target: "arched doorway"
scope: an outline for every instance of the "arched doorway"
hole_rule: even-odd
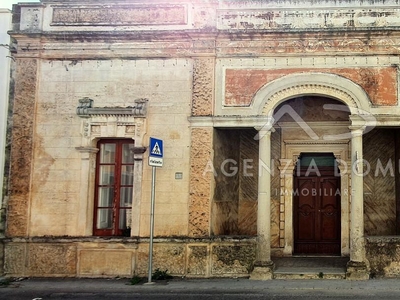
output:
[[[279,217],[280,233],[280,243],[283,247],[283,254],[288,256],[293,255],[338,255],[347,256],[349,252],[349,179],[350,167],[349,154],[350,150],[349,119],[350,112],[346,105],[339,101],[325,97],[311,95],[297,97],[286,100],[276,107],[273,114],[275,131],[272,136],[279,135],[280,146],[277,150],[272,144],[271,151],[272,157],[280,167],[280,177],[284,179],[277,183],[272,179],[272,190],[280,189],[280,207],[284,208],[280,213]],[[272,221],[274,221],[274,211],[272,211]]]
[[[333,153],[302,153],[299,158],[294,172],[293,189],[293,215],[294,247],[293,254],[300,255],[340,255],[341,251],[341,200],[340,173]]]

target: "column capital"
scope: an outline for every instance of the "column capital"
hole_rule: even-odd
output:
[[[265,132],[265,133],[269,132],[273,132],[276,130],[273,127],[275,121],[273,117],[268,117],[265,119],[264,117],[264,120],[267,120],[262,124],[254,126],[255,129],[260,132]]]
[[[364,132],[366,128],[366,126],[364,125],[358,126],[356,125],[352,125],[348,127],[350,129],[352,136],[352,137],[361,136]]]

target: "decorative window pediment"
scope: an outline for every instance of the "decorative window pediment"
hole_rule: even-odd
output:
[[[148,99],[142,98],[136,99],[133,106],[125,107],[94,107],[94,100],[87,97],[79,99],[79,104],[76,111],[77,115],[82,118],[82,135],[83,139],[82,143],[84,147],[94,146],[96,140],[102,138],[130,138],[135,139],[135,144],[140,147],[142,144],[142,140],[145,130]]]
[[[124,116],[145,117],[147,112],[147,105],[148,99],[141,98],[134,100],[134,106],[130,107],[123,108],[119,107],[93,107],[94,100],[87,97],[83,97],[85,98],[79,99],[79,104],[76,111],[78,116],[85,118],[98,115],[103,115]]]
[[[86,97],[79,100],[76,112],[81,119],[81,146],[74,148],[81,153],[81,180],[87,179],[87,184],[82,180],[81,191],[81,202],[85,210],[89,212],[91,207],[97,207],[96,218],[90,213],[86,214],[87,221],[82,223],[85,227],[85,234],[91,235],[96,227],[95,234],[109,234],[139,236],[139,227],[143,164],[143,157],[147,147],[144,146],[143,139],[146,132],[147,99],[137,99],[133,101],[133,105],[128,107],[93,107],[94,100]],[[122,157],[114,162],[126,167],[124,171],[118,168],[120,173],[117,178],[130,178],[129,184],[124,184],[124,189],[128,190],[124,196],[127,201],[120,209],[119,222],[107,222],[112,219],[108,213],[114,206],[103,205],[99,207],[97,199],[96,177],[95,173],[101,167],[101,163],[96,164],[97,153],[101,153],[101,145],[106,143],[110,144],[117,143],[124,145],[129,145],[129,163],[124,161]],[[117,152],[122,156],[123,145]],[[112,195],[104,192],[104,197]],[[105,186],[110,189],[116,186]],[[108,230],[110,223],[113,229]],[[108,162],[104,162],[104,166],[108,166]],[[109,171],[105,168],[104,175]],[[108,229],[102,232],[96,232],[104,229]],[[130,234],[128,228],[130,226]]]

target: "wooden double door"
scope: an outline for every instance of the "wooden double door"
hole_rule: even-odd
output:
[[[305,176],[304,172],[299,172],[299,175],[294,177],[294,187],[293,196],[294,204],[293,208],[294,226],[294,254],[311,255],[340,255],[341,251],[341,209],[340,204],[341,198],[340,191],[340,177],[334,175],[334,168],[326,168],[317,175]]]

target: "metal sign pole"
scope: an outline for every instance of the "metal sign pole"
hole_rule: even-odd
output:
[[[156,167],[162,167],[163,163],[163,140],[150,137],[149,146],[150,146],[149,161],[149,166],[152,166],[152,174],[151,197],[151,201],[150,224],[150,230],[149,253],[149,258],[148,277],[148,281],[146,284],[152,284],[152,275],[153,253],[153,248],[154,226],[154,221],[155,199],[155,187],[156,171]]]
[[[156,168],[154,165],[152,168],[152,177],[151,198],[151,202],[150,223],[150,232],[149,253],[149,257],[148,278],[148,283],[152,283],[152,268],[153,250],[153,246],[154,226],[154,220],[155,200],[155,184],[156,172]]]

